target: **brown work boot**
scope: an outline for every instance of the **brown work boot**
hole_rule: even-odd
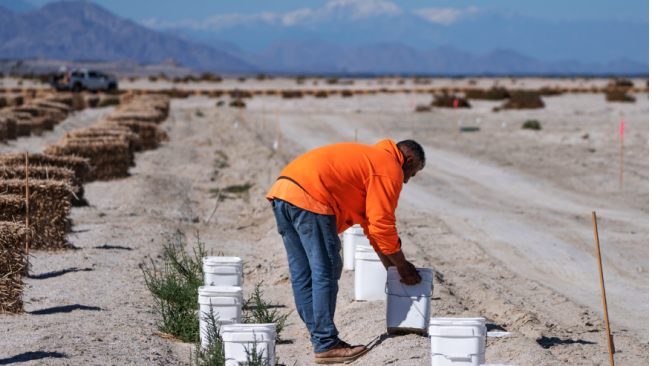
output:
[[[320,353],[315,353],[315,362],[318,364],[330,364],[341,363],[354,360],[365,354],[369,349],[365,346],[360,345],[358,346],[352,346],[341,340],[340,343],[330,350],[326,352]]]

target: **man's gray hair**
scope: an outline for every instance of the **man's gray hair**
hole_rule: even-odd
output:
[[[423,147],[417,142],[413,140],[404,140],[397,143],[397,147],[403,151],[408,152],[413,155],[415,159],[421,162],[421,169],[425,168],[426,160],[425,153]]]

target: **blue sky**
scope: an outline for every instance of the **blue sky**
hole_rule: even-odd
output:
[[[648,20],[649,4],[647,0],[546,0],[542,1],[528,0],[446,0],[406,0],[392,2],[406,10],[437,7],[442,8],[456,8],[463,9],[471,6],[486,9],[497,9],[516,12],[551,20],[598,19]],[[215,14],[273,12],[285,12],[301,8],[322,6],[329,1],[323,0],[279,0],[273,1],[263,0],[111,0],[92,0],[120,16],[138,21],[155,17],[162,20],[173,21],[184,19],[203,19]],[[54,0],[26,0],[38,7]]]

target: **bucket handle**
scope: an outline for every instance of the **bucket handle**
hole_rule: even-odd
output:
[[[448,359],[452,361],[458,361],[469,360],[469,362],[472,358],[472,356],[478,356],[481,354],[470,354],[465,356],[463,355],[448,355],[441,353],[431,353],[431,356],[443,356]]]

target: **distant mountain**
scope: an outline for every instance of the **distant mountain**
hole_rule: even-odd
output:
[[[419,14],[406,13],[394,4],[378,0],[336,0],[319,9],[305,9],[280,16],[274,14],[222,16],[200,26],[187,23],[184,29],[173,27],[158,31],[119,18],[95,4],[84,1],[70,1],[47,4],[40,9],[21,14],[0,7],[0,59],[39,58],[53,60],[98,61],[133,61],[143,64],[159,65],[170,57],[184,67],[172,65],[129,67],[149,73],[174,66],[170,71],[182,72],[185,67],[202,71],[254,73],[258,72],[311,73],[385,73],[454,75],[467,74],[648,74],[647,56],[643,62],[616,52],[603,60],[615,60],[607,63],[581,61],[568,57],[565,62],[525,56],[517,47],[480,47],[472,52],[465,50],[466,44],[460,41],[452,42],[455,46],[436,46],[438,40],[465,39],[470,43],[489,42],[490,35],[459,29],[444,39],[432,25],[451,27],[478,17],[479,11],[471,9],[464,11],[423,11]],[[291,39],[272,43],[258,52],[247,51],[243,41],[246,37],[264,39]],[[207,37],[187,31],[191,28],[200,31],[219,31],[234,32],[228,41]],[[41,61],[29,63],[36,70],[47,69],[60,62]],[[519,39],[520,27],[503,36],[513,40]],[[586,46],[577,35],[568,34],[579,49]],[[366,39],[368,43],[343,45],[356,39]],[[618,43],[619,32],[606,45]],[[524,38],[535,46],[544,41]],[[5,3],[18,4],[18,0],[0,0]],[[414,40],[420,40],[420,47],[414,47]],[[647,42],[640,49],[648,50]],[[639,33],[630,38],[642,38]],[[310,34],[323,37],[309,38]],[[380,43],[376,39],[388,39]]]
[[[242,60],[209,46],[149,29],[130,21],[121,19],[95,4],[83,1],[49,3],[38,10],[22,14],[12,12],[4,8],[0,8],[0,54],[2,58],[31,58],[36,57],[66,60],[99,60],[106,61],[133,60],[144,63],[160,63],[171,57],[179,61],[182,65],[200,70],[246,72],[254,71],[254,67]]]
[[[22,0],[0,0],[0,6],[15,13],[25,13],[29,11],[38,9],[30,3]]]
[[[642,63],[649,63],[649,21],[646,14],[641,14],[640,21],[612,19],[552,21],[512,12],[470,7],[465,9],[443,8],[428,8],[411,11],[400,8],[401,1],[394,3],[383,0],[333,0],[320,7],[307,7],[284,13],[263,12],[254,14],[220,14],[209,16],[202,20],[185,20],[170,22],[154,19],[146,20],[142,23],[155,29],[171,29],[182,30],[196,39],[209,40],[228,40],[247,52],[258,52],[277,42],[317,40],[330,44],[347,47],[383,43],[401,43],[420,51],[449,46],[474,54],[485,54],[496,49],[510,49],[542,61],[553,61],[562,59],[577,60],[581,62],[607,62],[623,58]]]
[[[649,68],[646,64],[623,60],[605,64],[595,63],[582,63],[575,61],[542,62],[510,50],[498,49],[478,56],[449,47],[444,47],[423,51],[412,48],[400,43],[384,43],[362,46],[343,47],[312,40],[310,41],[293,41],[279,42],[256,54],[237,54],[260,69],[270,72],[303,73],[361,73],[384,74],[388,73],[457,75],[468,74],[520,75],[564,74],[647,74]]]

